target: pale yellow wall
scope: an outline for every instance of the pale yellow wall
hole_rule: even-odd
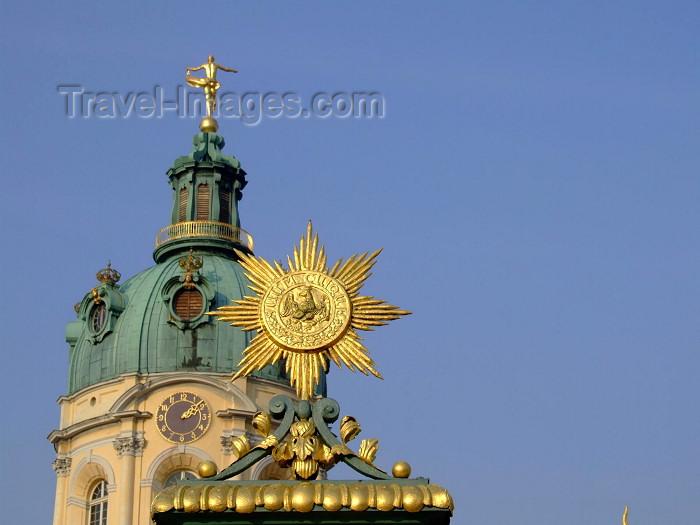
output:
[[[150,525],[150,502],[170,474],[183,469],[195,471],[200,461],[213,460],[220,471],[235,460],[230,450],[222,446],[222,438],[229,438],[246,433],[253,444],[257,439],[249,422],[257,410],[266,410],[270,399],[277,394],[293,395],[293,390],[273,382],[251,378],[240,378],[232,385],[229,374],[169,373],[146,376],[131,374],[93,386],[71,396],[61,398],[61,428],[49,435],[57,450],[57,459],[53,466],[57,471],[57,484],[54,525],[87,525],[87,506],[92,489],[99,480],[104,479],[108,482],[108,525]],[[157,431],[155,417],[159,405],[167,396],[182,391],[192,392],[206,400],[212,415],[210,426],[201,438],[189,444],[175,444],[168,441]],[[254,472],[270,475],[272,469],[263,464],[241,476],[248,480]]]

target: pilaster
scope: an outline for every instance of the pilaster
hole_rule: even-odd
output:
[[[71,466],[72,458],[65,454],[59,453],[51,465],[57,474],[57,484],[54,509],[54,525],[62,525],[64,522],[65,505],[67,494],[66,494]]]
[[[146,443],[142,433],[137,432],[129,435],[124,434],[114,439],[113,445],[121,462],[121,468],[120,487],[118,491],[118,525],[131,525],[134,513],[134,493],[137,489],[135,486],[135,460],[136,456],[142,456]]]

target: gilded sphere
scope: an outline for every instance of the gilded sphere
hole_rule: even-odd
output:
[[[392,475],[396,478],[408,478],[411,473],[411,468],[408,462],[402,461],[398,461],[393,465],[392,470]]]
[[[200,130],[203,132],[216,132],[218,129],[218,123],[214,118],[210,117],[206,117],[201,120],[200,126]]]
[[[208,478],[213,476],[217,474],[218,470],[216,465],[213,461],[208,460],[201,462],[198,466],[198,473],[201,478]]]

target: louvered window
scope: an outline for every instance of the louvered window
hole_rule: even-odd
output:
[[[189,321],[199,316],[203,308],[203,298],[201,293],[196,289],[182,289],[175,294],[174,301],[174,311],[177,316],[184,321]]]
[[[197,189],[197,199],[196,220],[209,220],[210,197],[211,193],[209,186],[205,184],[200,184]]]
[[[179,197],[178,210],[178,222],[182,222],[186,221],[186,215],[188,196],[188,190],[185,186],[185,188],[181,188]]]
[[[221,188],[219,194],[220,222],[230,223],[230,189]]]

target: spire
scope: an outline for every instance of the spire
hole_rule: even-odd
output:
[[[229,251],[235,248],[252,254],[253,238],[241,228],[238,212],[238,202],[242,197],[242,189],[246,186],[245,172],[236,158],[222,153],[225,143],[224,138],[217,133],[218,123],[213,117],[217,105],[216,94],[221,85],[216,79],[217,71],[238,72],[215,62],[213,56],[209,55],[208,60],[199,66],[186,68],[186,80],[189,85],[203,89],[206,100],[207,116],[200,122],[200,132],[193,139],[194,150],[187,155],[177,158],[167,173],[171,187],[175,192],[170,225],[159,232],[156,238],[155,261],[160,262],[166,257],[190,249],[194,246]],[[190,73],[203,69],[205,76],[201,78]]]

